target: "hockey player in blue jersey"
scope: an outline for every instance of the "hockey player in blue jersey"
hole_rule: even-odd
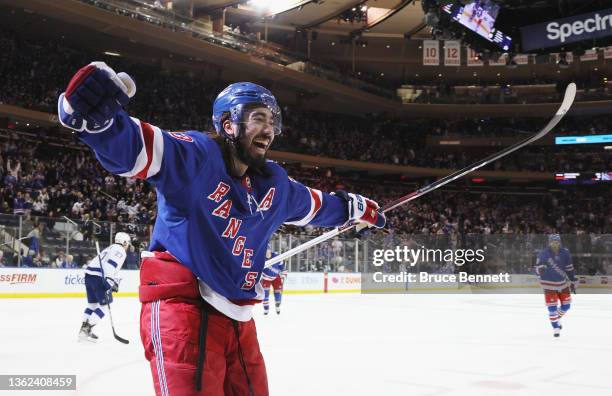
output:
[[[122,108],[135,95],[136,85],[126,73],[117,73],[103,62],[94,62],[80,69],[71,80],[58,102],[59,119],[63,125],[77,132],[81,141],[90,146],[103,167],[114,174],[146,180],[156,188],[158,208],[149,253],[144,252],[140,271],[141,335],[146,357],[150,363],[156,395],[268,395],[267,376],[252,317],[253,304],[260,302],[264,295],[260,280],[265,261],[266,247],[271,235],[283,224],[331,227],[353,222],[364,223],[369,226],[383,227],[386,219],[376,203],[357,194],[341,192],[334,196],[306,186],[288,177],[284,169],[277,164],[266,160],[266,153],[282,128],[281,111],[274,96],[267,89],[252,83],[234,83],[218,94],[213,106],[212,116],[216,136],[194,131],[182,133],[168,132],[128,115]]]
[[[113,301],[112,292],[117,292],[119,286],[118,273],[125,261],[126,255],[131,243],[131,238],[127,233],[121,232],[115,233],[114,243],[102,251],[99,256],[94,257],[85,268],[85,284],[88,304],[84,312],[82,325],[79,334],[79,340],[96,342],[98,338],[92,331],[92,328],[105,316],[108,311],[108,305]]]
[[[536,274],[539,276],[541,286],[544,291],[545,299],[549,314],[549,318],[554,332],[554,337],[559,337],[562,327],[560,320],[567,312],[570,308],[571,302],[571,296],[570,291],[575,293],[576,277],[569,250],[561,246],[561,239],[559,234],[553,234],[548,236],[548,247],[542,250],[538,255],[535,267]]]
[[[272,266],[264,268],[261,279],[262,286],[264,290],[264,296],[263,303],[264,315],[268,315],[269,309],[270,289],[274,288],[274,296],[276,313],[280,315],[280,308],[282,300],[283,288],[284,283],[287,276],[287,270],[286,270],[283,262],[279,262],[272,265]],[[266,254],[266,261],[278,255],[278,252],[273,252],[271,246],[268,246]]]

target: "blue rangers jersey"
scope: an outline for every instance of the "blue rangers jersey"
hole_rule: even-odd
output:
[[[535,268],[540,280],[542,288],[550,290],[562,290],[569,287],[569,282],[576,281],[575,271],[573,267],[569,250],[565,248],[561,247],[556,255],[551,248],[547,247],[538,254]],[[538,273],[541,267],[545,270],[542,276]]]
[[[248,173],[242,178],[235,178],[228,174],[219,145],[204,133],[196,131],[181,133],[165,131],[127,115],[124,111],[119,111],[108,128],[99,133],[81,132],[78,137],[93,149],[102,166],[110,172],[126,177],[136,177],[149,181],[157,190],[158,212],[149,250],[167,251],[199,278],[201,296],[217,309],[233,319],[245,321],[251,318],[251,307],[245,308],[249,300],[262,300],[263,292],[259,282],[264,265],[268,241],[273,233],[283,224],[303,226],[308,224],[331,227],[344,224],[348,218],[348,207],[343,199],[303,185],[289,178],[285,170],[274,162],[267,162],[269,176]]]

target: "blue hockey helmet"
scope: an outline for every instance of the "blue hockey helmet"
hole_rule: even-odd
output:
[[[226,114],[230,114],[230,122],[239,124],[244,122],[244,115],[247,108],[254,105],[261,105],[266,107],[272,112],[274,133],[276,135],[280,134],[282,129],[282,119],[281,110],[273,94],[267,89],[259,85],[249,82],[239,82],[230,85],[220,92],[213,105],[213,113],[212,117],[214,128],[218,134],[227,138],[232,139],[225,131],[222,125],[222,117]]]
[[[561,243],[561,238],[559,234],[550,234],[548,237],[548,243],[556,242]]]

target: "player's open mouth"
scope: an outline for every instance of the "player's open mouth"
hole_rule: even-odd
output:
[[[265,150],[267,149],[270,143],[270,140],[268,139],[254,139],[252,143],[255,147],[260,149]]]

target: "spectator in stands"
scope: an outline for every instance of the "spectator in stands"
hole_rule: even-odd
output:
[[[30,249],[34,250],[34,251],[37,255],[40,251],[40,246],[41,240],[43,233],[44,228],[44,224],[40,223],[39,223],[27,234],[26,239],[29,239],[30,243]]]
[[[14,199],[13,200],[13,214],[18,215],[24,215],[26,212],[26,202],[24,197],[21,191],[18,191]]]
[[[48,251],[41,251],[38,255],[41,267],[48,268],[52,267],[51,266],[51,258],[47,252]]]
[[[34,260],[35,255],[35,251],[30,249],[27,253],[28,254],[23,255],[21,259],[21,267],[35,267]]]
[[[52,267],[57,268],[62,268],[62,265],[65,261],[65,254],[64,252],[60,250],[55,258],[52,262]]]
[[[60,267],[63,268],[73,269],[78,267],[78,265],[74,260],[74,259],[73,255],[69,254],[65,256],[65,260],[61,263]]]
[[[139,267],[139,257],[134,246],[135,245],[130,245],[129,249],[127,252],[127,254],[125,262],[125,268],[128,269],[138,269]]]

